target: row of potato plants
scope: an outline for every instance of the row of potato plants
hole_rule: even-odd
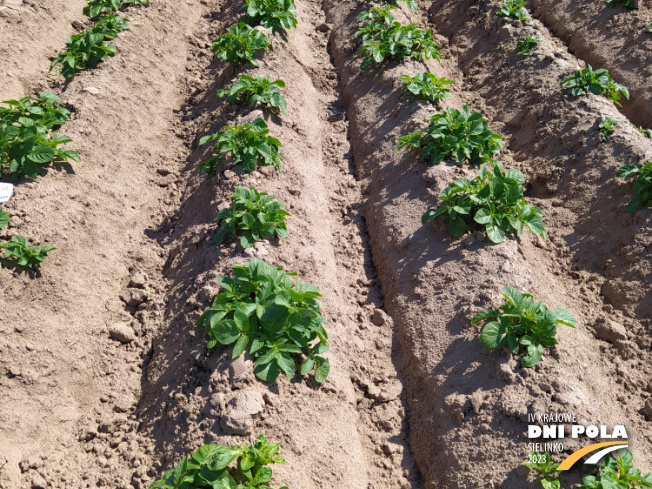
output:
[[[73,141],[56,133],[72,115],[56,94],[43,91],[36,97],[27,97],[3,101],[4,107],[0,107],[0,180],[17,181],[24,177],[37,178],[40,167],[51,164],[60,165],[70,161],[81,162],[80,154],[62,146]],[[81,70],[93,67],[117,50],[114,45],[106,42],[115,38],[118,33],[128,28],[128,19],[118,16],[117,12],[130,5],[149,4],[149,0],[90,0],[82,12],[94,20],[94,28],[72,36],[67,40],[67,48],[52,61],[49,71],[62,75],[68,80]],[[56,249],[54,246],[32,247],[24,236],[13,236],[9,242],[0,243],[0,248],[5,250],[7,258],[13,259],[15,265],[34,269],[39,268],[47,253]],[[10,216],[8,212],[0,210],[0,228],[7,227]]]

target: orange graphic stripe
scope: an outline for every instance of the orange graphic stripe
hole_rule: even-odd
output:
[[[568,457],[561,463],[557,469],[557,471],[562,471],[570,469],[577,461],[585,455],[598,449],[609,446],[616,445],[625,445],[628,443],[624,441],[615,441],[613,442],[604,442],[590,445],[579,450],[575,452]]]

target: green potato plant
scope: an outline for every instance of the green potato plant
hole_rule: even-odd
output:
[[[560,481],[555,477],[558,475],[556,471],[560,464],[552,462],[549,452],[539,453],[541,452],[529,452],[528,461],[524,465],[537,471],[543,475],[543,479],[540,481],[544,489],[560,489]]]
[[[263,192],[259,192],[254,188],[247,189],[243,187],[237,186],[235,192],[231,197],[234,201],[231,207],[221,210],[214,221],[221,222],[220,227],[214,239],[216,244],[220,245],[227,236],[234,236],[241,235],[240,243],[245,248],[249,248],[265,236],[272,236],[287,237],[286,217],[291,215],[282,208],[287,204],[280,202],[272,202],[276,197]]]
[[[95,24],[94,29],[98,33],[100,32],[104,34],[105,39],[112,40],[116,38],[118,33],[122,32],[128,29],[129,20],[114,14],[110,14],[100,18]]]
[[[418,6],[416,0],[387,0],[392,3],[397,5],[399,1],[406,4],[413,12],[417,12],[418,8]]]
[[[355,32],[355,37],[360,38],[365,42],[371,40],[392,24],[395,19],[391,12],[391,11],[396,9],[396,6],[392,5],[381,7],[372,7],[370,11],[363,11],[358,16],[358,20],[366,22]]]
[[[652,207],[652,160],[648,160],[645,165],[640,168],[633,164],[627,164],[618,169],[616,177],[627,179],[636,175],[633,186],[634,196],[629,203],[627,208],[628,212],[634,212],[641,207]]]
[[[517,49],[519,49],[517,55],[524,56],[530,56],[532,53],[532,51],[541,41],[537,38],[530,36],[525,36],[525,38],[517,41]]]
[[[504,0],[503,4],[497,12],[494,17],[501,17],[512,18],[517,19],[525,23],[532,21],[525,8],[527,2],[523,0]]]
[[[150,0],[88,0],[88,4],[83,8],[83,13],[93,19],[97,18],[103,15],[111,14],[124,8],[131,5],[137,6],[148,5],[150,4]]]
[[[33,269],[40,268],[41,263],[49,252],[58,249],[53,246],[45,246],[41,247],[31,246],[24,236],[13,236],[10,242],[0,243],[0,249],[5,249],[7,258],[15,258],[17,262],[17,265],[31,268]]]
[[[422,130],[413,132],[399,138],[397,149],[401,149],[405,147],[413,149],[421,148],[421,156],[432,164],[438,164],[445,159],[451,157],[460,164],[467,160],[472,164],[477,165],[491,161],[503,146],[502,138],[490,130],[487,122],[480,113],[471,113],[468,105],[464,105],[460,110],[450,108],[445,110],[440,114],[433,115],[428,126]]]
[[[214,349],[218,344],[227,345],[235,344],[231,358],[237,358],[247,350],[254,359],[254,372],[262,381],[273,382],[282,371],[290,380],[297,370],[297,360],[300,365],[300,375],[307,375],[314,370],[314,380],[320,384],[327,378],[330,368],[329,360],[321,355],[328,351],[327,333],[323,326],[325,322],[317,302],[321,295],[314,285],[297,280],[294,285],[290,277],[297,274],[284,272],[282,267],[277,268],[261,259],[253,258],[249,263],[233,267],[235,278],[220,277],[219,280],[224,290],[216,296],[210,309],[204,312],[197,321],[197,327],[208,335],[208,349]]]
[[[42,92],[38,98],[26,97],[19,100],[10,100],[3,102],[8,107],[0,107],[0,177],[14,181],[25,175],[31,178],[37,178],[39,165],[44,165],[52,162],[81,161],[81,157],[74,151],[59,146],[72,141],[50,130],[61,126],[70,116],[70,111],[57,105],[62,102],[60,98],[50,92]]]
[[[641,126],[632,125],[637,131],[645,137],[649,139],[652,139],[652,129],[646,129]]]
[[[212,43],[212,51],[217,53],[218,58],[236,67],[247,62],[257,67],[258,63],[254,58],[255,53],[260,50],[265,49],[271,44],[270,40],[260,31],[255,29],[244,23],[240,22],[236,26],[227,29],[227,32]]]
[[[632,453],[626,449],[617,450],[618,458],[608,454],[603,465],[599,469],[597,476],[591,475],[584,476],[582,480],[583,486],[579,489],[624,489],[640,487],[643,488],[652,488],[652,472],[644,476],[639,469],[634,468]]]
[[[602,141],[607,141],[607,136],[611,134],[615,131],[615,126],[621,121],[618,119],[609,117],[603,114],[602,114],[599,122],[598,129],[600,133],[600,137]]]
[[[412,94],[420,98],[436,104],[445,99],[450,98],[450,93],[451,89],[446,86],[448,85],[455,84],[455,81],[446,79],[445,77],[440,77],[428,72],[418,73],[412,77],[408,75],[401,75],[399,78],[404,85],[403,90]]]
[[[615,6],[619,5],[629,9],[633,9],[635,8],[635,4],[633,0],[605,0],[605,5],[610,6]]]
[[[199,144],[203,145],[210,141],[218,141],[212,148],[216,155],[200,163],[200,171],[205,172],[210,176],[216,175],[217,164],[229,154],[235,166],[242,163],[243,169],[248,172],[256,170],[257,166],[263,166],[274,165],[280,172],[282,159],[280,150],[281,142],[277,139],[269,135],[269,128],[263,119],[259,117],[252,122],[241,126],[226,127],[215,134],[208,135],[201,138]]]
[[[106,36],[105,32],[100,29],[93,28],[92,30],[84,30],[82,33],[71,36],[67,41],[66,49],[57,56],[52,62],[50,68],[50,72],[56,74],[60,74],[67,79],[74,77],[77,73],[83,70],[94,67],[108,57],[113,55],[117,52],[117,48],[113,44],[105,42]],[[58,65],[62,66],[55,70]]]
[[[360,13],[359,18],[368,22],[356,32],[356,36],[361,37],[363,41],[363,45],[360,56],[365,58],[360,66],[363,71],[368,68],[374,63],[382,63],[388,60],[402,61],[407,55],[417,60],[434,58],[440,61],[440,54],[431,29],[425,30],[419,29],[415,23],[406,25],[393,21],[387,26],[387,21],[394,18],[389,12],[390,8],[386,7],[385,9],[374,8],[370,14]]]
[[[8,226],[9,222],[10,215],[7,211],[0,210],[0,229]]]
[[[286,100],[279,91],[279,88],[285,88],[285,83],[281,80],[272,81],[269,74],[265,77],[258,76],[252,77],[247,75],[241,74],[236,82],[230,88],[217,90],[217,96],[222,97],[226,96],[227,103],[249,104],[250,109],[259,104],[263,109],[271,109],[277,112],[280,108],[287,115],[287,105]]]
[[[576,70],[574,75],[565,77],[561,82],[561,85],[571,89],[571,94],[576,97],[589,93],[601,95],[614,102],[617,106],[622,107],[619,101],[623,94],[627,100],[630,95],[628,89],[623,85],[616,83],[611,77],[609,73],[606,69],[599,69],[594,71],[589,64],[586,68]]]
[[[499,349],[507,346],[512,353],[520,356],[521,365],[525,367],[532,367],[540,361],[545,347],[553,347],[556,342],[557,322],[575,329],[576,321],[573,315],[565,309],[559,308],[551,311],[540,302],[534,302],[533,295],[523,294],[514,287],[504,287],[501,292],[507,300],[500,308],[495,307],[478,312],[471,320],[471,324],[492,319],[493,321],[486,323],[480,334],[480,341],[487,349]]]
[[[245,489],[268,488],[268,483],[273,476],[272,469],[267,465],[287,462],[277,455],[280,448],[280,443],[270,445],[264,435],[260,434],[253,446],[244,444],[231,447],[227,446],[211,444],[202,446],[191,455],[186,455],[174,469],[165,472],[162,479],[156,481],[150,485],[150,489],[196,489],[203,488],[226,489]],[[285,485],[279,489],[289,489]],[[230,465],[235,461],[235,466]]]
[[[268,29],[273,33],[280,30],[285,30],[296,27],[297,23],[297,12],[295,7],[294,0],[245,0],[245,5],[244,7],[246,14],[242,19],[243,22],[252,26],[260,25]]]
[[[460,178],[444,189],[439,197],[442,202],[437,208],[426,211],[422,217],[423,226],[440,215],[445,215],[448,221],[448,230],[457,238],[461,237],[473,223],[485,226],[487,236],[492,243],[501,243],[507,234],[515,234],[518,238],[525,227],[538,236],[547,239],[547,234],[542,219],[542,212],[538,207],[527,204],[523,196],[523,175],[519,170],[511,169],[504,172],[500,162],[493,161],[493,172],[484,167],[479,170],[479,175],[473,179]]]

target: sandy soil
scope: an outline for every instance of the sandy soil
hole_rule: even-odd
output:
[[[208,152],[198,139],[225,126],[252,120],[260,114],[228,105],[214,93],[236,79],[236,71],[213,58],[209,44],[239,17],[242,4],[221,0],[154,0],[150,7],[128,9],[131,27],[117,38],[118,54],[67,83],[46,74],[50,59],[63,47],[66,38],[84,25],[83,2],[4,0],[0,5],[2,100],[48,89],[57,92],[74,112],[62,131],[84,160],[60,170],[48,169],[35,181],[19,181],[13,199],[3,206],[13,217],[0,238],[22,233],[36,243],[57,245],[38,274],[16,271],[5,260],[0,271],[0,488],[144,488],[202,443],[234,444],[254,440],[261,431],[272,441],[283,441],[282,454],[289,464],[275,468],[274,486],[369,488],[537,488],[523,463],[527,455],[527,413],[569,411],[590,423],[626,424],[638,468],[652,470],[651,338],[652,299],[651,210],[625,213],[631,186],[614,177],[619,165],[652,158],[652,142],[633,129],[630,122],[651,126],[649,41],[631,27],[652,20],[649,5],[634,12],[567,2],[532,1],[534,22],[526,26],[492,18],[499,2],[422,1],[416,14],[402,7],[396,16],[432,27],[441,46],[442,63],[407,61],[361,72],[356,16],[370,4],[351,0],[296,0],[300,26],[275,39],[257,67],[243,70],[285,80],[289,116],[267,118],[272,134],[283,142],[283,172],[267,168],[250,174],[224,166],[213,179],[198,174],[198,164]],[[421,227],[420,217],[450,180],[476,172],[450,163],[430,168],[413,153],[395,150],[397,137],[424,125],[434,108],[401,92],[398,75],[426,69],[457,81],[447,107],[471,104],[506,141],[498,159],[526,174],[526,198],[543,209],[550,238],[546,243],[530,235],[491,247],[474,233],[453,240],[440,223]],[[254,256],[282,266],[319,287],[331,342],[331,375],[321,388],[298,377],[268,385],[255,379],[248,360],[231,361],[227,348],[209,355],[194,322],[219,290],[217,278]],[[484,351],[469,320],[479,310],[499,303],[503,285],[516,285],[552,307],[566,307],[578,320],[577,330],[559,328],[558,343],[534,369],[523,369],[508,353]],[[235,185],[254,186],[288,203],[290,238],[262,243],[246,251],[237,244],[215,247],[213,217],[226,205]],[[600,97],[571,98],[558,82],[584,63],[607,68],[633,92],[622,111]],[[616,116],[623,122],[605,143],[595,130],[600,114]],[[531,58],[516,57],[515,44],[527,33],[543,40]],[[564,488],[577,482],[577,474],[562,477]],[[566,454],[580,447],[569,443]]]

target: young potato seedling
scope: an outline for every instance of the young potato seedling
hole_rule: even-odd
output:
[[[634,196],[628,205],[627,210],[633,213],[641,207],[652,207],[652,160],[648,160],[644,166],[640,168],[633,164],[627,164],[623,166],[617,171],[616,176],[620,178],[628,178],[637,175],[633,185]]]
[[[25,175],[35,179],[38,175],[38,166],[53,162],[64,162],[70,159],[77,162],[81,161],[79,155],[74,151],[58,147],[72,141],[49,131],[60,126],[70,117],[70,112],[66,109],[57,105],[61,102],[60,98],[50,92],[42,92],[38,98],[26,97],[19,100],[10,100],[3,102],[9,107],[0,107],[0,177],[14,181]]]
[[[220,245],[227,236],[242,236],[240,242],[243,248],[249,248],[265,236],[272,236],[287,237],[286,217],[290,215],[287,211],[283,210],[286,204],[279,202],[272,202],[276,196],[261,192],[253,188],[247,189],[243,187],[237,186],[235,192],[231,197],[234,201],[231,207],[221,210],[215,220],[221,223],[219,230],[214,239],[216,244]]]
[[[450,93],[451,89],[446,86],[448,85],[455,84],[455,81],[446,79],[445,77],[440,77],[428,72],[418,73],[412,77],[408,75],[401,75],[400,80],[404,85],[403,90],[412,94],[420,98],[436,104],[445,99],[450,98]]]
[[[628,449],[622,449],[617,451],[618,456],[607,455],[603,465],[599,469],[597,476],[587,475],[582,478],[583,486],[579,489],[613,489],[644,488],[652,488],[652,473],[642,476],[641,471],[633,467],[633,455]]]
[[[532,50],[542,41],[534,37],[530,36],[525,36],[525,38],[517,41],[517,49],[521,50],[516,55],[525,56],[529,56],[532,54]]]
[[[255,53],[260,50],[265,49],[271,44],[270,40],[260,31],[253,28],[241,22],[234,27],[228,28],[226,34],[215,40],[212,44],[212,51],[217,52],[218,58],[236,67],[247,61],[257,67],[258,63],[254,58]]]
[[[138,6],[150,4],[150,0],[88,0],[88,4],[83,8],[83,13],[93,19],[98,17],[118,11],[131,5]]]
[[[112,40],[116,38],[118,33],[122,32],[128,29],[128,24],[129,20],[114,14],[110,14],[97,20],[94,29],[96,32],[104,34],[105,39]]]
[[[362,37],[363,45],[360,56],[365,58],[360,66],[363,71],[368,68],[374,63],[382,63],[388,60],[402,61],[408,55],[417,60],[434,58],[440,61],[440,54],[431,29],[425,30],[419,29],[416,24],[405,25],[394,21],[386,26],[386,21],[394,17],[390,14],[383,18],[381,9],[375,8],[373,14],[360,14],[359,19],[367,21],[366,25],[356,32],[356,36]]]
[[[47,246],[41,247],[31,246],[24,236],[13,236],[10,242],[0,243],[0,249],[5,249],[7,258],[12,257],[17,258],[17,265],[28,267],[33,269],[40,268],[40,264],[44,259],[48,252],[58,249],[53,246]]]
[[[551,311],[540,302],[534,302],[533,295],[523,294],[514,287],[504,287],[501,292],[507,300],[500,308],[495,307],[478,312],[471,321],[471,324],[490,319],[495,319],[485,324],[480,335],[480,340],[487,349],[500,349],[506,346],[513,354],[521,356],[521,365],[525,367],[532,367],[540,361],[545,347],[553,347],[557,342],[555,337],[557,330],[557,322],[572,328],[576,328],[576,321],[573,315],[565,309],[559,308]]]
[[[361,38],[364,42],[372,39],[393,23],[395,19],[391,12],[397,8],[393,5],[389,5],[384,7],[372,7],[370,11],[363,11],[358,16],[358,20],[366,22],[356,31],[355,36]]]
[[[547,234],[542,219],[542,212],[538,207],[527,204],[523,198],[523,175],[519,170],[511,169],[504,172],[499,161],[493,161],[493,171],[489,171],[486,166],[481,168],[477,177],[472,180],[465,178],[458,179],[446,188],[438,198],[443,202],[435,209],[430,209],[422,215],[423,225],[441,215],[447,215],[449,233],[458,238],[465,234],[469,225],[475,223],[485,226],[487,237],[494,243],[501,243],[507,234],[521,235],[525,225],[537,236],[547,239]]]
[[[243,169],[248,172],[256,170],[257,166],[264,166],[273,165],[280,171],[282,162],[280,148],[282,143],[277,139],[269,135],[269,128],[263,119],[259,117],[252,122],[241,126],[226,127],[217,133],[202,137],[198,144],[202,145],[210,141],[218,141],[212,148],[216,155],[200,163],[200,171],[205,172],[210,176],[216,175],[217,164],[229,154],[235,165],[242,164]]]
[[[264,109],[272,108],[276,113],[280,109],[287,115],[287,105],[286,100],[279,91],[279,88],[285,88],[285,83],[281,80],[272,81],[269,74],[265,77],[257,76],[253,77],[242,74],[236,82],[230,87],[224,90],[221,89],[217,90],[217,97],[225,97],[228,103],[248,104],[251,109],[258,104]]]
[[[637,131],[645,137],[651,139],[652,139],[652,129],[646,129],[641,126],[632,125]]]
[[[501,136],[492,132],[489,128],[487,122],[480,113],[471,113],[468,105],[464,105],[460,110],[454,109],[445,109],[442,114],[433,115],[428,126],[422,130],[413,132],[399,138],[397,149],[408,148],[421,148],[421,156],[432,164],[438,164],[445,159],[451,157],[460,164],[467,160],[472,164],[477,165],[491,161],[504,145]]]
[[[556,469],[561,464],[552,462],[549,452],[540,453],[538,452],[529,452],[528,461],[524,465],[537,471],[542,474],[544,478],[540,481],[544,489],[560,489],[560,481],[556,478],[557,474]]]
[[[99,28],[95,27],[91,30],[84,30],[82,33],[71,36],[67,41],[67,46],[65,50],[58,55],[52,62],[50,68],[50,72],[56,74],[60,74],[67,79],[71,78],[80,71],[94,67],[109,56],[113,55],[117,52],[117,48],[113,44],[104,42],[107,37],[102,27]],[[59,69],[55,70],[56,65],[62,65]]]
[[[406,4],[413,12],[417,12],[418,8],[418,6],[416,0],[387,0],[390,2],[394,4],[398,4],[399,1]]]
[[[245,0],[245,8],[246,14],[241,21],[252,26],[260,25],[268,29],[273,33],[280,30],[286,30],[297,26],[297,12],[295,7],[294,0]]]
[[[532,21],[525,8],[526,4],[525,0],[504,0],[503,6],[499,9],[495,15],[495,17],[502,17],[518,19],[522,22],[526,23]]]
[[[323,326],[325,322],[317,302],[321,295],[314,285],[297,280],[295,285],[291,279],[292,273],[287,273],[260,259],[254,258],[247,264],[233,267],[235,278],[220,277],[219,280],[224,290],[216,296],[210,309],[203,313],[197,322],[197,328],[205,331],[209,339],[208,350],[215,348],[217,344],[228,345],[234,344],[232,358],[237,358],[247,350],[255,360],[254,373],[264,382],[273,382],[282,371],[290,380],[297,369],[297,360],[300,364],[300,375],[306,375],[314,370],[314,378],[317,383],[322,383],[328,375],[330,368],[329,360],[321,355],[328,351],[327,334]]]
[[[607,136],[611,134],[615,131],[615,126],[621,121],[618,119],[609,117],[605,115],[601,115],[601,119],[599,123],[598,128],[600,133],[601,141],[607,141]]]
[[[203,488],[226,489],[245,489],[268,488],[268,483],[273,476],[272,469],[268,465],[278,463],[287,463],[284,459],[276,455],[280,448],[280,444],[269,444],[262,433],[252,447],[246,444],[232,447],[212,444],[202,446],[191,455],[186,455],[179,463],[175,469],[166,471],[162,479],[156,481],[150,485],[150,489],[162,488],[167,489],[196,489]],[[289,489],[285,485],[279,489]],[[235,466],[229,466],[235,461]]]
[[[614,102],[617,106],[622,107],[619,102],[620,98],[624,95],[626,99],[629,99],[629,91],[625,86],[617,83],[612,79],[609,73],[606,69],[599,69],[594,71],[589,64],[586,68],[576,70],[574,75],[565,77],[561,82],[561,85],[571,89],[571,94],[576,97],[583,95],[590,92],[597,95],[601,95]]]

